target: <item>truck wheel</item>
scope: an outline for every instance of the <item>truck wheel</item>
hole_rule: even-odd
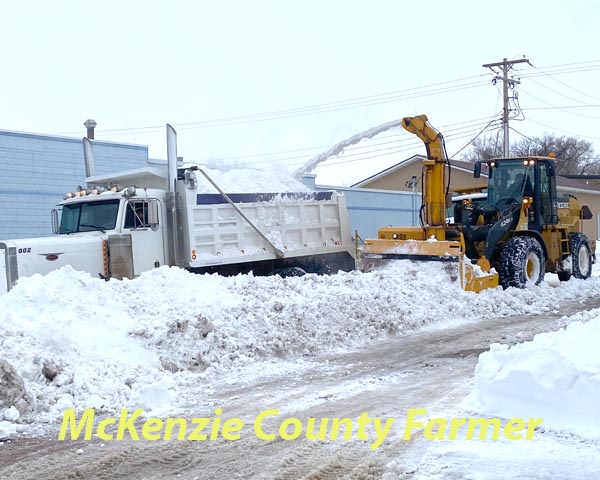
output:
[[[590,277],[592,269],[592,257],[591,252],[587,238],[584,233],[577,232],[569,233],[570,241],[570,246],[572,254],[572,274],[575,278],[586,279]]]
[[[500,283],[504,289],[510,287],[523,288],[527,285],[537,285],[542,282],[545,272],[545,262],[542,247],[535,238],[522,236],[518,236],[510,239],[504,245],[500,255],[499,264],[499,277]]]
[[[300,277],[306,275],[307,272],[303,269],[299,267],[287,267],[282,269],[277,272],[278,275],[283,278],[292,277]]]

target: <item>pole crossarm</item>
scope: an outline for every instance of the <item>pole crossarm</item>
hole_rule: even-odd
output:
[[[525,58],[514,60],[509,60],[505,57],[502,62],[489,63],[482,65],[482,67],[491,69],[496,75],[494,78],[494,83],[500,79],[503,83],[503,122],[504,138],[503,153],[504,157],[510,157],[509,131],[509,115],[510,111],[509,106],[509,86],[513,87],[521,82],[513,78],[509,78],[508,74],[515,64],[526,63],[530,64],[529,59]],[[497,67],[501,71],[499,72],[495,71]]]

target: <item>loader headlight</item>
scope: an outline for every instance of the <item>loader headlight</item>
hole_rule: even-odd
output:
[[[393,233],[392,235],[392,239],[396,240],[398,239],[398,235],[397,233]]]

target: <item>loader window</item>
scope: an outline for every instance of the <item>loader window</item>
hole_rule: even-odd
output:
[[[552,189],[552,183],[554,180],[553,176],[549,175],[548,170],[549,166],[546,164],[542,164],[539,169],[540,179],[539,186],[540,184],[540,213],[544,223],[547,224],[554,224],[558,223],[558,217],[555,210],[551,193]]]
[[[63,205],[60,229],[59,234],[66,234],[78,232],[97,231],[111,230],[115,228],[119,206],[119,200],[102,200],[98,201],[79,202]]]
[[[505,160],[496,164],[493,177],[489,181],[488,196],[492,205],[500,206],[502,211],[509,203],[516,203],[520,204],[523,195],[529,196],[533,195],[533,169],[524,165],[521,159],[518,160]]]

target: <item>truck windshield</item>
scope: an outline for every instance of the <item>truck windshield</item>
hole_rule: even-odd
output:
[[[534,170],[532,166],[526,166],[521,158],[513,160],[505,160],[497,162],[493,168],[492,176],[489,180],[488,193],[489,204],[494,205],[501,205],[513,203],[521,203],[522,196],[533,196],[534,174]]]
[[[60,228],[59,234],[65,234],[79,232],[111,230],[115,228],[119,206],[119,199],[105,200],[74,203],[63,205]]]

